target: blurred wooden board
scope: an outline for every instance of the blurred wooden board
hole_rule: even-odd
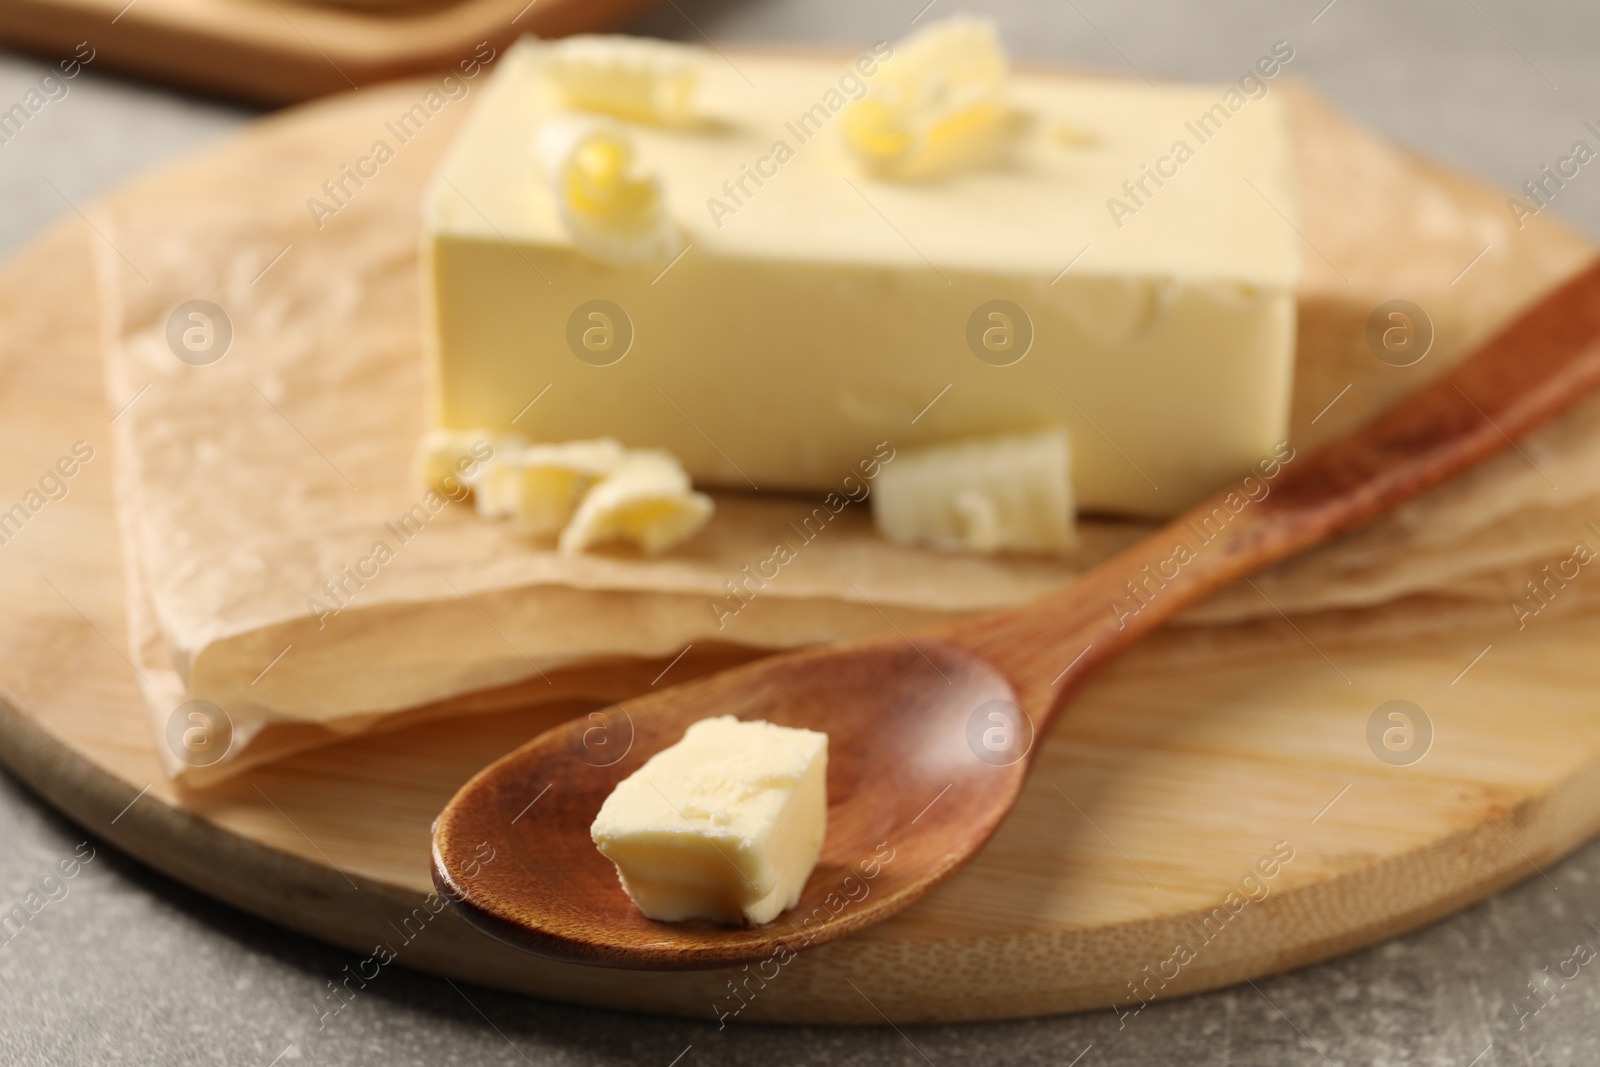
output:
[[[497,51],[524,33],[553,37],[611,29],[654,5],[654,0],[424,0],[363,5],[294,0],[8,0],[0,12],[0,42],[54,60],[70,58],[81,41],[95,48],[94,66],[143,76],[161,82],[270,105],[289,104],[429,71],[445,72],[478,55],[481,43]]]
[[[1542,869],[1600,828],[1600,618],[1547,616],[1521,633],[1498,611],[1405,639],[1331,615],[1160,635],[1094,681],[1048,739],[1018,809],[975,863],[910,910],[862,935],[798,956],[751,999],[737,1019],[877,1023],[1015,1017],[1128,1003],[1130,981],[1161,997],[1193,992],[1320,960],[1423,924]],[[710,1018],[731,1008],[727,973],[641,974],[553,965],[489,942],[443,913],[404,942],[399,931],[429,894],[429,822],[460,782],[573,708],[495,711],[373,735],[254,769],[221,789],[183,793],[161,779],[126,653],[122,581],[110,487],[110,419],[101,388],[98,327],[82,302],[92,285],[89,231],[76,221],[54,230],[0,274],[0,512],[11,507],[80,439],[96,456],[0,548],[0,760],[88,831],[180,880],[254,913],[366,954],[387,943],[407,966],[557,999]],[[1441,344],[1459,345],[1484,332],[1587,255],[1585,244],[1543,222],[1518,234],[1507,225],[1501,197],[1390,149],[1298,93],[1295,98],[1308,268],[1302,299],[1297,425],[1304,428],[1348,380],[1399,391],[1398,379],[1369,373],[1362,335],[1372,306],[1402,296],[1431,309]],[[256,178],[237,189],[242,216],[258,198],[304,194],[275,188],[272,160],[301,138],[329,138],[334,154],[419,88],[404,84],[322,103],[253,128],[118,195],[119,208],[181,196],[219,159]],[[1424,759],[1403,767],[1380,760],[1368,745],[1368,720],[1380,705],[1401,698],[1426,709],[1435,735]],[[1260,901],[1225,910],[1242,877],[1277,848],[1280,859]],[[419,140],[384,180],[420,183],[446,138]],[[1453,283],[1486,242],[1497,247]],[[1178,943],[1195,952],[1173,972]],[[1325,433],[1338,407],[1311,428]]]

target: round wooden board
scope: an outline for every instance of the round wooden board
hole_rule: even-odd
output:
[[[16,774],[91,832],[174,877],[246,910],[366,954],[385,944],[404,965],[550,998],[711,1018],[735,1008],[730,979],[749,992],[739,1020],[858,1022],[988,1019],[1077,1010],[1207,989],[1322,959],[1420,925],[1531,875],[1600,828],[1599,619],[1546,618],[1519,634],[1503,619],[1398,641],[1346,638],[1336,617],[1162,634],[1099,677],[1047,740],[1017,810],[976,862],[912,909],[864,934],[802,954],[764,982],[735,972],[631,973],[557,965],[514,952],[427,908],[429,823],[458,785],[489,761],[570,712],[572,708],[490,712],[375,734],[273,763],[208,792],[181,792],[162,779],[126,652],[123,591],[111,492],[110,419],[103,393],[89,247],[97,236],[75,221],[48,234],[0,276],[0,510],[11,507],[79,439],[94,447],[94,458],[0,550],[0,755]],[[1450,277],[1481,245],[1481,234],[1456,234],[1407,259],[1390,242],[1357,265],[1362,242],[1393,230],[1381,211],[1429,190],[1489,216],[1499,199],[1381,146],[1304,100],[1299,128],[1334,161],[1307,184],[1303,214],[1307,237],[1340,261],[1342,283],[1312,259],[1302,306],[1302,352],[1316,348],[1339,307],[1390,295],[1402,268],[1423,277],[1442,334],[1478,331],[1583,253],[1581,241],[1542,229],[1506,255],[1486,258],[1477,290],[1449,289]],[[250,157],[270,185],[273,153],[304,124],[363,129],[414,86],[320,104],[209,150]],[[1435,734],[1426,757],[1405,767],[1382,762],[1368,745],[1368,718],[1392,698],[1425,708]],[[1343,370],[1304,375],[1296,409],[1316,411]],[[128,197],[183,197],[182,166],[147,180]],[[1353,166],[1367,176],[1366,213],[1339,214]],[[1249,877],[1261,860],[1273,875]]]

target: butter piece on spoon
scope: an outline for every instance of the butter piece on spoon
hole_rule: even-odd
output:
[[[825,834],[827,813],[827,734],[724,716],[693,723],[678,743],[654,755],[608,795],[591,827],[591,837],[601,852],[616,865],[622,886],[645,916],[667,922],[703,917],[727,924],[763,924],[795,904],[819,856]]]

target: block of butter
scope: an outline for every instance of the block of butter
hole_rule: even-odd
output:
[[[978,108],[926,127],[934,132],[1008,111],[1003,159],[989,143],[982,164],[914,179],[864,151],[899,136],[895,109],[864,112],[876,84],[939,86],[941,70],[896,73],[896,60],[935,65],[960,52],[884,43],[837,60],[740,54],[736,62],[685,45],[657,65],[672,76],[670,115],[631,81],[616,91],[639,106],[598,108],[604,41],[584,41],[585,93],[571,92],[562,42],[523,41],[506,53],[426,196],[424,246],[435,425],[516,433],[541,442],[616,436],[624,445],[668,450],[699,485],[814,491],[830,489],[882,440],[902,449],[1065,426],[1073,441],[1074,489],[1080,510],[1166,516],[1247,469],[1286,434],[1299,255],[1285,110],[1265,81],[1251,97],[1232,87],[1158,87],[1120,79],[1004,72],[989,63]],[[637,81],[647,69],[631,51],[614,65]],[[964,142],[944,137],[946,157]]]
[[[615,864],[623,887],[645,916],[666,922],[702,917],[729,924],[766,923],[796,902],[820,854],[826,823],[827,736],[823,733],[724,716],[695,722],[678,743],[656,754],[618,786],[604,802],[590,830],[598,849]]]

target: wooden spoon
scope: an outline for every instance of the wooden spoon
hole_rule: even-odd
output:
[[[905,908],[968,862],[992,835],[1019,795],[1036,741],[1091,673],[1173,615],[1225,584],[1364,523],[1500,451],[1600,385],[1600,263],[1551,294],[1464,362],[1359,431],[1307,456],[1292,451],[1056,592],[1019,609],[937,628],[782,654],[613,706],[542,735],[480,772],[457,793],[435,823],[432,860],[434,883],[460,916],[500,940],[554,960],[636,969],[692,969],[774,960],[865,928]],[[760,928],[731,928],[700,921],[671,924],[644,919],[622,891],[614,869],[589,840],[589,825],[612,787],[701,718],[726,714],[825,731],[830,736],[829,811],[824,853],[795,908]]]

